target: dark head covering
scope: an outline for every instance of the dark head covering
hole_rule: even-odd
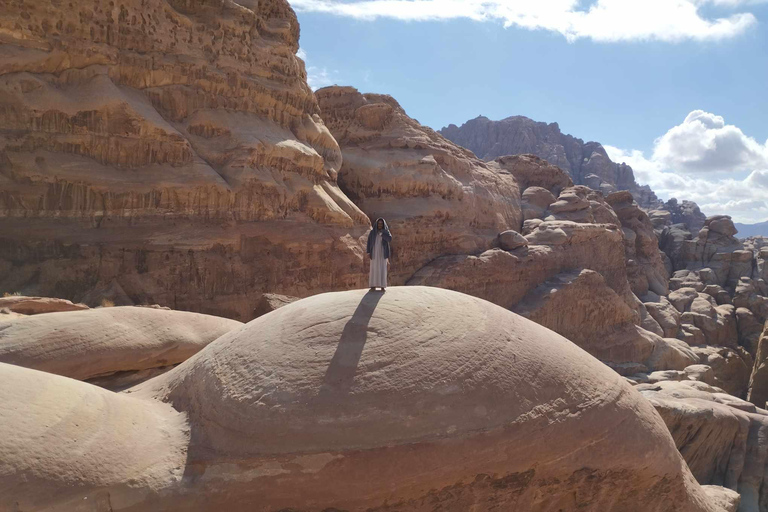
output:
[[[392,235],[384,218],[378,218],[373,225],[367,241],[367,253],[372,256],[372,254],[378,229],[379,220],[383,222],[384,228],[381,232],[382,234],[382,246],[385,258],[389,259],[391,252],[391,247]]]

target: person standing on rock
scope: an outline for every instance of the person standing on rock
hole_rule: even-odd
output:
[[[375,291],[377,287],[385,291],[387,284],[387,270],[388,260],[390,256],[390,244],[392,240],[392,236],[384,218],[378,218],[368,237],[367,244],[367,252],[371,260],[369,278],[369,284],[371,291]]]

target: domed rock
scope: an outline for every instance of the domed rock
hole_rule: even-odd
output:
[[[138,371],[178,364],[193,355],[213,340],[243,324],[237,321],[195,313],[136,307],[114,307],[68,312],[52,313],[21,318],[10,322],[0,332],[0,361],[82,380],[121,372]]]
[[[255,502],[261,510],[392,510],[405,511],[490,509],[588,511],[716,511],[683,463],[664,424],[651,407],[614,372],[559,335],[491,303],[452,291],[423,287],[393,287],[385,293],[353,291],[319,295],[287,305],[224,336],[174,370],[134,388],[136,396],[161,398],[188,415],[191,431],[188,464],[191,490],[173,498],[175,508],[187,510],[252,510]]]
[[[118,511],[124,510],[178,483],[183,477],[188,437],[184,417],[167,405],[116,394],[82,382],[13,365],[0,363],[0,511],[50,510],[87,512]]]

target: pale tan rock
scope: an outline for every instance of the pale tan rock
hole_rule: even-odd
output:
[[[732,348],[709,346],[692,347],[693,352],[699,356],[701,364],[707,365],[713,370],[714,384],[728,393],[737,397],[746,398],[753,361],[752,357],[741,347]]]
[[[531,186],[522,191],[521,205],[524,220],[543,218],[548,207],[557,200],[551,192],[545,188],[537,186]]]
[[[75,304],[70,301],[56,298],[44,297],[9,296],[7,297],[0,297],[0,309],[6,308],[11,312],[26,315],[34,315],[44,313],[72,311],[76,311],[88,309],[88,306],[81,304]]]
[[[654,348],[652,353],[645,363],[648,368],[652,370],[682,370],[691,365],[699,362],[699,358],[689,345],[682,341],[671,338],[662,338],[647,332],[646,336],[651,337],[654,341]]]
[[[735,312],[740,345],[742,346],[754,357],[757,352],[759,340],[763,329],[763,325],[750,310],[744,307],[738,307]]]
[[[264,294],[254,309],[253,317],[256,318],[289,304],[299,299],[295,297],[291,297],[277,294]]]
[[[712,484],[738,490],[741,498],[740,510],[763,510],[768,504],[761,490],[765,477],[765,469],[768,456],[768,445],[765,437],[768,432],[768,414],[765,410],[750,408],[736,398],[720,392],[700,382],[682,381],[678,382],[662,382],[651,385],[642,384],[635,387],[654,405],[669,428],[679,450],[699,482],[706,485]]]
[[[573,182],[567,173],[559,166],[532,154],[510,154],[506,156],[501,156],[492,162],[501,170],[512,174],[519,184],[521,190],[525,191],[530,187],[540,187],[550,191],[556,198],[562,190],[573,186]]]
[[[122,372],[164,367],[182,362],[222,335],[243,325],[237,321],[194,313],[133,307],[113,307],[81,311],[52,313],[27,317],[6,324],[0,332],[0,361],[57,374],[81,380]]]
[[[705,493],[715,505],[720,507],[725,512],[737,512],[741,501],[741,497],[739,493],[734,490],[719,486],[706,485],[702,487]]]
[[[52,510],[94,512],[128,510],[158,510],[141,504],[178,485],[184,476],[189,433],[184,416],[167,405],[116,394],[83,382],[0,362],[0,510]]]
[[[252,499],[268,510],[303,509],[383,510],[395,502],[404,511],[433,510],[436,498],[446,510],[498,507],[535,512],[547,510],[645,510],[717,511],[687,470],[656,413],[618,375],[557,334],[485,301],[437,288],[393,287],[382,293],[355,291],[320,295],[287,305],[224,337],[172,371],[140,386],[135,394],[161,397],[189,416],[192,441],[187,462],[199,475],[183,495],[169,497],[175,507],[193,511],[221,507],[234,511],[252,509]],[[598,490],[611,487],[610,497]]]
[[[664,337],[675,338],[680,330],[681,320],[681,314],[671,303],[666,297],[660,297],[659,302],[646,302],[644,304],[648,312],[658,323],[662,329]]]
[[[688,379],[703,382],[707,384],[716,385],[714,372],[710,366],[702,364],[697,364],[686,367],[683,371]]]
[[[660,256],[658,240],[654,231],[653,225],[647,214],[638,206],[630,192],[622,191],[607,196],[606,201],[613,209],[625,230],[631,232],[632,236],[625,236],[625,251],[627,261],[631,260],[636,264],[628,266],[628,279],[633,292],[638,296],[642,296],[649,290],[659,295],[666,295],[669,291],[667,282],[669,277],[665,266]]]
[[[315,91],[323,118],[342,148],[343,160],[338,179],[340,187],[372,220],[381,217],[386,219],[394,237],[388,278],[391,285],[403,284],[420,268],[435,258],[448,254],[476,254],[495,246],[498,234],[509,229],[519,231],[523,222],[520,189],[514,176],[478,159],[467,150],[456,145],[409,117],[395,99],[386,95],[362,94],[352,87],[332,86]]]
[[[768,329],[764,329],[758,342],[757,351],[755,357],[754,367],[750,378],[748,395],[747,399],[758,407],[763,408],[768,408]]]
[[[515,230],[509,230],[499,234],[499,246],[503,249],[509,251],[517,249],[521,247],[527,247],[528,243],[528,240]]]
[[[669,293],[668,299],[673,306],[681,313],[684,313],[690,311],[690,307],[694,299],[698,298],[698,292],[692,288],[681,288]]]
[[[434,260],[414,274],[407,284],[412,285],[425,285],[451,289],[482,298],[506,308],[514,308],[526,294],[548,279],[564,271],[583,269],[595,270],[603,276],[607,285],[612,289],[634,310],[637,306],[637,300],[631,292],[626,277],[622,236],[617,227],[612,225],[581,224],[566,221],[538,222],[533,232],[525,237],[530,242],[526,250],[517,250],[513,253],[495,249],[477,255],[445,256]],[[566,234],[567,244],[535,245],[531,240],[546,241],[551,236],[538,233],[553,232],[552,238],[562,237],[561,231]],[[638,313],[637,324],[641,320]]]
[[[635,313],[621,298],[617,293],[607,286],[603,277],[595,271],[579,269],[559,274],[541,284],[525,296],[513,311],[566,337],[600,360],[611,363],[644,363],[654,351],[655,339],[648,333],[634,324]]]

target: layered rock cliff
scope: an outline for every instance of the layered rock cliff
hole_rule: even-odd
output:
[[[86,0],[76,4],[4,2],[0,14],[0,187],[0,291],[24,291],[79,300],[95,289],[110,289],[135,301],[146,301],[244,319],[252,318],[252,309],[264,290],[299,296],[364,283],[361,239],[370,221],[341,191],[336,183],[342,154],[322,121],[301,60],[297,58],[299,27],[294,13],[285,0],[262,2],[151,0],[127,0],[118,5]]]
[[[496,245],[497,234],[508,229],[519,230],[522,223],[519,186],[514,176],[478,159],[467,150],[456,145],[408,116],[392,96],[373,94],[362,94],[353,88],[333,86],[316,91],[323,118],[342,149],[343,162],[339,172],[339,186],[372,219],[384,216],[398,237],[394,242],[391,273],[393,284],[402,284],[420,268],[434,258],[448,254],[472,254],[481,252]]]

